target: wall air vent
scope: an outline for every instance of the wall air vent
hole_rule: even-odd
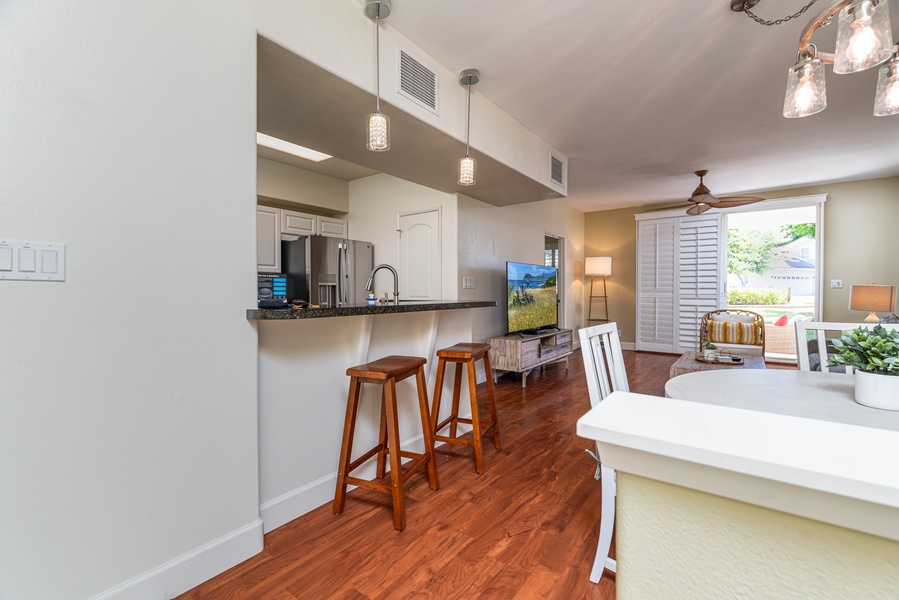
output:
[[[432,112],[438,114],[438,103],[437,74],[412,57],[404,51],[400,49],[399,62],[399,93]]]
[[[551,156],[551,180],[561,186],[564,186],[563,172],[563,168],[564,164],[560,159],[552,155]]]

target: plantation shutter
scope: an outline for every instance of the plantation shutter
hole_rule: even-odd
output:
[[[675,346],[675,270],[677,250],[676,229],[676,219],[650,219],[638,222],[637,241],[637,295],[636,350],[672,352]]]
[[[719,302],[723,302],[724,278],[724,233],[722,216],[718,214],[707,215],[643,219],[637,221],[637,289],[636,350],[680,353],[697,349],[700,319],[704,313],[719,308]]]
[[[724,289],[723,264],[723,243],[722,218],[720,214],[678,218],[679,250],[678,260],[677,297],[677,352],[684,352],[698,348],[698,334],[701,317],[705,313],[719,308],[719,300]]]

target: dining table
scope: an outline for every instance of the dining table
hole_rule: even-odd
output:
[[[669,398],[730,407],[880,429],[899,431],[899,411],[882,410],[861,405],[854,401],[854,376],[840,373],[778,369],[753,370],[701,371],[673,377],[665,385],[665,395]]]

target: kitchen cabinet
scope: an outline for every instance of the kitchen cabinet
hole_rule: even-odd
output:
[[[261,273],[280,273],[280,243],[281,227],[280,223],[281,215],[279,209],[262,206],[257,206],[257,271]]]
[[[282,239],[296,239],[296,236],[320,235],[328,237],[348,238],[348,226],[345,220],[315,215],[289,210],[257,205],[257,271],[261,273],[279,273],[281,268],[280,253],[280,243]]]
[[[288,210],[280,209],[280,213],[281,233],[291,235],[312,235],[317,234],[317,216]]]
[[[317,230],[318,235],[348,239],[348,232],[347,221],[329,217],[316,217],[318,225]]]

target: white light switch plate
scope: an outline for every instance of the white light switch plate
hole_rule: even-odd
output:
[[[463,289],[474,289],[475,287],[475,279],[472,277],[463,277]]]
[[[832,279],[830,282],[830,288],[835,289],[840,289],[843,287],[842,284],[842,280],[836,279]]]
[[[0,280],[61,281],[65,281],[65,244],[0,239]]]

